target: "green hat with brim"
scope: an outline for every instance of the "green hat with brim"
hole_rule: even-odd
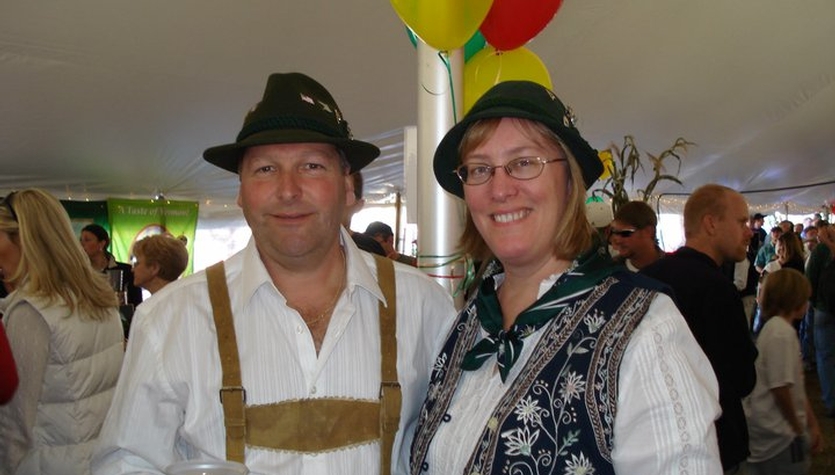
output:
[[[253,146],[290,143],[326,143],[333,144],[344,153],[353,173],[367,165],[380,154],[379,148],[372,144],[354,139],[349,127],[331,94],[320,84],[302,73],[277,73],[270,76],[262,99],[245,117],[243,126],[234,143],[212,147],[206,150],[203,155],[207,162],[234,173],[238,173],[239,163],[246,149]]]
[[[460,165],[459,148],[462,139],[470,125],[482,119],[497,118],[515,118],[526,119],[543,123],[561,138],[577,161],[582,172],[585,188],[589,188],[603,172],[603,166],[597,152],[580,134],[574,123],[574,118],[571,113],[551,90],[537,83],[529,81],[506,81],[493,86],[476,102],[462,120],[450,129],[438,145],[434,157],[433,166],[436,179],[443,189],[459,197],[464,198],[463,185],[454,170]]]

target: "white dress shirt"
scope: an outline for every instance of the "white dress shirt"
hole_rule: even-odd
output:
[[[125,363],[114,400],[101,434],[93,471],[97,475],[129,473],[160,473],[169,464],[184,459],[225,459],[225,434],[222,409],[217,392],[221,385],[221,372],[205,271],[169,284],[138,308],[132,325]],[[379,398],[380,356],[378,302],[384,298],[376,280],[373,257],[359,250],[343,229],[342,240],[347,260],[347,288],[339,298],[318,357],[306,324],[274,286],[258,254],[254,241],[225,262],[226,272],[248,406],[304,398],[337,397],[375,401]],[[414,423],[426,393],[431,364],[456,313],[448,292],[417,269],[395,263],[397,294],[397,369],[402,388],[401,418],[392,458],[393,473],[406,473]],[[379,442],[317,454],[305,454],[246,446],[245,463],[252,474],[375,474],[379,472]]]
[[[722,473],[714,423],[720,412],[717,381],[709,362],[694,338],[681,314],[668,296],[660,294],[654,298],[647,312],[631,336],[619,370],[617,413],[614,426],[612,458],[615,472],[619,474],[669,474],[714,475]],[[440,424],[427,453],[428,475],[461,475],[494,409],[531,357],[546,326],[526,338],[519,359],[510,370],[506,384],[502,382],[493,357],[476,371],[464,371],[447,413],[458,423]],[[540,285],[539,297],[552,286],[558,276],[552,276]],[[499,276],[496,280],[498,286],[503,279]],[[558,473],[563,473],[564,467],[558,467]],[[482,338],[487,335],[482,328]]]

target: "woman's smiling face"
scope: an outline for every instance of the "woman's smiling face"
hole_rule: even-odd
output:
[[[499,124],[492,135],[462,158],[462,164],[482,163],[496,168],[491,179],[481,185],[464,185],[465,200],[474,223],[486,243],[506,269],[528,266],[552,257],[554,253],[554,237],[560,225],[565,208],[569,189],[567,164],[563,161],[545,164],[540,176],[529,180],[520,180],[509,176],[502,166],[515,159],[522,157],[539,157],[544,160],[566,157],[565,152],[544,137],[535,137],[520,126],[520,120],[504,118]]]

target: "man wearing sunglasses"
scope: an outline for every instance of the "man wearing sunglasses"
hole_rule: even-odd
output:
[[[659,246],[656,238],[657,216],[650,206],[642,201],[630,201],[619,208],[611,224],[609,242],[617,253],[618,257],[631,271],[636,272],[663,257],[665,253]]]

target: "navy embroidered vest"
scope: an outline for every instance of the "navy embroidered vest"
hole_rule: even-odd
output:
[[[641,279],[641,287],[637,287],[633,276],[624,272],[605,279],[588,292],[573,298],[541,331],[542,335],[520,373],[500,400],[479,437],[475,450],[469,457],[465,474],[534,473],[593,473],[597,475],[614,474],[611,457],[617,403],[619,366],[632,333],[641,320],[659,289]],[[435,364],[412,446],[411,473],[417,475],[429,469],[425,458],[435,432],[441,424],[454,423],[447,412],[462,373],[461,361],[481,336],[474,298],[462,311]]]

